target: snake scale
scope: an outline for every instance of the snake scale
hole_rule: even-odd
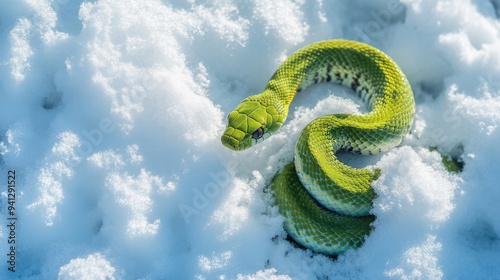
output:
[[[297,243],[318,253],[335,255],[360,246],[372,229],[371,223],[376,219],[370,212],[376,193],[370,184],[379,177],[380,169],[355,168],[342,163],[336,156],[337,151],[348,151],[359,154],[368,155],[385,151],[400,144],[412,125],[415,108],[413,93],[405,75],[392,59],[379,50],[364,43],[346,40],[329,40],[315,43],[300,49],[284,61],[271,78],[262,93],[245,98],[228,116],[228,123],[221,140],[224,145],[234,151],[244,150],[264,140],[277,131],[286,119],[290,105],[295,95],[311,85],[321,82],[334,82],[350,87],[368,106],[369,112],[361,115],[347,114],[334,114],[322,116],[309,123],[302,131],[296,143],[293,161],[274,177],[271,185],[280,214],[284,217],[284,228]]]

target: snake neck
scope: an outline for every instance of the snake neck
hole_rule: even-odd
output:
[[[405,76],[396,64],[384,53],[367,45],[345,40],[337,40],[333,43],[328,41],[316,43],[314,48],[304,48],[290,56],[276,71],[269,81],[264,91],[258,95],[260,100],[277,106],[283,115],[283,121],[288,113],[288,109],[296,94],[315,84],[322,82],[330,82],[340,84],[350,88],[366,103],[370,113],[360,117],[364,119],[358,120],[359,116],[349,117],[355,122],[354,126],[382,126],[392,135],[403,135],[407,133],[413,121],[414,110],[414,101],[410,85]]]
[[[263,93],[269,93],[274,96],[286,107],[290,105],[296,94],[312,85],[321,82],[330,82],[342,84],[351,88],[369,105],[370,109],[375,105],[376,93],[381,90],[380,86],[384,83],[385,77],[384,70],[391,71],[394,69],[386,69],[388,66],[383,63],[373,59],[373,57],[384,55],[384,54],[371,48],[365,49],[359,47],[359,43],[355,48],[352,41],[337,40],[342,43],[332,44],[330,40],[316,44],[314,48],[304,48],[295,53],[286,60],[276,71],[269,81]],[[369,77],[364,74],[369,73]],[[389,59],[387,56],[383,59]]]

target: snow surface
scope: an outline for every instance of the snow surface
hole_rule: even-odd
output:
[[[0,0],[0,180],[1,184],[0,279],[41,279],[491,279],[500,276],[500,146],[500,0],[380,0],[374,1],[308,0],[217,0],[213,1],[169,0]],[[300,129],[317,116],[337,112],[355,113],[364,111],[358,100],[349,98],[349,90],[331,85],[319,85],[299,96],[286,123],[279,133],[255,148],[237,154],[219,144],[227,113],[244,97],[260,92],[280,62],[299,48],[317,40],[343,38],[367,42],[391,55],[407,74],[415,94],[417,109],[414,127],[401,146],[379,156],[345,160],[381,167],[383,175],[373,184],[379,196],[374,203],[375,229],[361,248],[334,259],[295,247],[287,241],[280,217],[266,188],[275,173],[292,159],[292,150]],[[16,170],[16,273],[8,270],[7,176],[8,170]],[[429,151],[430,147],[462,159],[465,164],[462,174],[449,174],[444,168],[438,153]]]

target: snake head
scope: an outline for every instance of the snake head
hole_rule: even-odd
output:
[[[228,116],[228,123],[225,131],[221,138],[222,144],[232,150],[237,151],[246,149],[266,139],[280,127],[284,121],[286,116],[282,113],[273,105],[265,106],[258,101],[247,98],[240,103]]]

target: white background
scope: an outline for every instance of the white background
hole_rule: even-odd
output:
[[[390,1],[256,0],[249,1],[71,0],[2,0],[0,12],[0,179],[1,185],[0,278],[30,279],[210,279],[366,279],[383,278],[408,279],[487,279],[500,275],[500,171],[498,161],[500,157],[500,2],[496,0],[414,0]],[[327,113],[356,113],[364,110],[357,99],[350,99],[349,90],[330,85],[319,85],[300,94],[280,132],[256,148],[236,154],[219,144],[227,113],[244,97],[260,92],[279,64],[296,50],[315,41],[334,38],[352,39],[369,43],[390,55],[409,77],[418,107],[412,132],[399,147],[377,157],[346,159],[362,165],[377,165],[383,173],[374,186],[379,196],[374,202],[375,229],[360,249],[348,252],[336,260],[295,247],[287,241],[280,217],[266,188],[275,173],[292,159],[292,150],[299,131],[314,118]],[[8,272],[7,170],[16,170],[16,274]],[[438,152],[429,152],[429,146],[462,159],[465,165],[463,173],[452,175],[443,168]]]

